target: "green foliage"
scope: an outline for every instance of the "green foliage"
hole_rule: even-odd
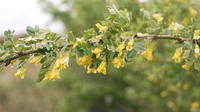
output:
[[[134,111],[142,112],[147,111],[165,111],[198,112],[200,103],[199,88],[200,83],[199,75],[197,70],[200,70],[199,62],[200,54],[199,46],[200,30],[198,2],[186,0],[180,1],[165,0],[164,2],[157,0],[150,0],[144,3],[141,3],[135,0],[126,0],[122,2],[119,0],[107,1],[92,0],[94,1],[82,0],[64,0],[62,5],[66,5],[72,8],[66,11],[62,11],[49,1],[41,0],[49,6],[49,11],[53,14],[55,19],[59,19],[64,23],[67,30],[71,30],[75,33],[69,32],[65,35],[60,35],[50,31],[42,29],[36,26],[35,28],[29,26],[26,31],[29,35],[29,37],[14,41],[13,36],[14,32],[9,30],[5,32],[5,40],[1,48],[1,66],[6,66],[13,63],[17,60],[20,62],[18,71],[15,75],[24,78],[25,65],[28,62],[36,64],[41,63],[41,68],[38,75],[38,82],[46,80],[55,80],[60,78],[60,73],[62,73],[63,80],[58,81],[58,86],[62,86],[69,89],[64,106],[62,111],[74,111],[78,112],[99,110],[100,111],[121,111],[125,112]],[[103,15],[106,11],[106,4],[116,4],[110,6],[102,22]],[[86,75],[86,69],[88,74],[108,74],[107,76],[99,75]],[[79,67],[75,63],[82,65],[85,69],[76,69]],[[117,68],[125,67],[119,70],[115,70],[111,65]],[[178,41],[176,43],[168,41],[167,39]],[[149,62],[144,61],[141,55],[145,57]],[[69,68],[65,71],[60,71],[69,66]],[[118,7],[123,7],[123,10],[118,10]],[[172,59],[178,64],[171,63]],[[180,63],[181,67],[187,71],[180,69]],[[131,64],[124,65],[129,62]],[[93,28],[95,23],[96,28]],[[172,53],[175,51],[174,56]],[[166,39],[164,43],[163,39]]]

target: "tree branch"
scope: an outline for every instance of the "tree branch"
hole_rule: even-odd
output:
[[[163,39],[176,40],[180,42],[187,41],[190,39],[186,39],[179,37],[181,38],[177,38],[170,36],[172,35],[146,35],[140,36],[137,34],[135,34],[131,37],[136,38],[150,38],[154,40]]]
[[[11,63],[11,61],[21,57],[24,56],[32,54],[38,53],[38,50],[32,50],[30,51],[22,52],[16,53],[16,55],[10,58],[6,59],[4,59],[0,60],[0,63],[5,63],[6,67],[7,66]]]
[[[135,34],[131,37],[127,37],[126,39],[134,38],[143,39],[150,39],[157,40],[162,39],[175,40],[180,42],[181,43],[185,41],[189,41],[191,39],[181,38],[182,37],[178,38],[173,37],[170,35],[141,35]],[[6,59],[2,59],[1,58],[0,63],[5,63],[7,67],[11,62],[13,60],[19,58],[26,55],[34,54],[40,52],[37,50],[32,50],[30,51],[16,53],[16,55],[12,57]],[[193,43],[198,43],[196,44],[200,45],[200,42],[196,42],[198,41],[194,39],[193,40],[192,39]]]

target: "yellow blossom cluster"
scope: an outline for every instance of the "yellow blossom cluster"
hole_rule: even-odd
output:
[[[116,52],[118,52],[118,55],[115,57],[114,58],[112,61],[112,62],[114,66],[114,67],[119,68],[124,66],[124,60],[122,58],[123,52],[122,51],[125,47],[125,42],[123,42],[116,48]]]
[[[191,7],[190,6],[189,11],[192,17],[195,17],[197,14],[198,13],[197,10]]]
[[[42,55],[38,55],[40,56],[35,56],[32,58],[33,59],[28,62],[31,64],[35,64],[36,65],[40,62],[43,57]]]
[[[22,78],[20,79],[24,79],[24,76],[26,69],[24,65],[22,67],[18,69],[18,70],[15,74],[15,76],[18,76]]]
[[[102,33],[107,31],[108,29],[108,27],[106,26],[102,26],[102,25],[98,23],[97,22],[96,27],[100,30],[98,31]]]
[[[101,48],[94,48],[96,49],[92,50],[92,53],[96,55],[96,58],[99,58],[100,54],[101,54],[102,50]]]
[[[54,65],[52,70],[48,70],[48,71],[45,75],[44,79],[42,80],[53,80],[57,78],[60,79],[59,72],[63,69],[69,66],[69,56],[65,56],[67,57],[62,57],[57,59]]]
[[[90,73],[101,73],[105,75],[106,73],[106,68],[107,62],[106,64],[106,59],[104,58],[102,62],[101,60],[101,62],[97,68],[93,67],[91,67],[92,61],[92,57],[85,55],[87,56],[79,57],[77,61],[77,62],[79,65],[83,65],[86,69],[87,67],[87,71],[88,75]],[[103,51],[99,48],[97,48],[92,51],[96,56],[96,58],[99,58],[100,54],[100,52],[101,52]]]
[[[191,112],[197,112],[198,109],[200,109],[200,101],[195,101],[191,103],[190,108]]]
[[[145,51],[142,52],[142,54],[148,61],[152,61],[153,59],[153,54],[154,44],[152,43],[149,44],[145,46]]]
[[[180,63],[181,61],[181,56],[183,52],[182,48],[183,49],[184,48],[181,47],[177,48],[175,52],[173,57],[171,58],[174,59],[175,63]]]

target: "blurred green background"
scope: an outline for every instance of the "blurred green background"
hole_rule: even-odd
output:
[[[195,71],[186,71],[181,69],[181,64],[175,64],[171,58],[173,56],[174,48],[174,43],[169,41],[160,41],[154,53],[154,60],[151,62],[146,61],[142,56],[138,56],[130,63],[121,69],[117,69],[111,66],[108,67],[108,72],[106,76],[99,74],[93,74],[87,75],[85,69],[77,65],[75,60],[70,60],[70,67],[62,71],[61,79],[56,81],[51,81],[39,83],[36,83],[38,67],[30,65],[24,80],[18,78],[14,78],[13,75],[16,71],[16,68],[8,67],[0,73],[0,112],[200,112],[200,73]],[[53,16],[53,21],[61,21],[65,27],[65,31],[73,31],[76,36],[81,36],[86,29],[93,27],[104,18],[104,14],[108,12],[107,7],[113,4],[117,6],[120,10],[126,8],[131,11],[133,16],[131,25],[134,32],[144,32],[142,21],[141,10],[146,10],[150,14],[161,13],[165,21],[177,21],[186,25],[191,23],[189,22],[184,22],[185,17],[190,19],[195,18],[188,9],[193,8],[199,11],[199,4],[198,0],[150,0],[143,2],[136,0],[60,0],[61,5],[59,6],[47,0],[40,0],[39,2],[43,7],[45,11]]]

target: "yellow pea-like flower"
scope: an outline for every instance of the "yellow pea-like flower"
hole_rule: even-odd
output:
[[[15,59],[10,61],[11,66],[15,65],[13,64],[18,60]]]
[[[121,52],[125,47],[125,42],[122,42],[116,49],[117,52]]]
[[[84,37],[80,38],[76,38],[77,42],[80,42],[81,43],[85,41]]]
[[[85,67],[91,63],[92,59],[90,56],[85,56],[78,58],[77,64],[78,63],[80,65],[86,66]]]
[[[133,48],[133,39],[131,39],[128,43],[126,47],[127,52],[128,51],[131,51]]]
[[[68,63],[69,65],[69,57],[68,56],[66,57],[57,59],[54,65],[54,69],[59,69],[60,70],[69,66]]]
[[[164,98],[168,96],[168,92],[166,91],[162,91],[160,94],[161,97]]]
[[[184,69],[188,71],[190,68],[190,66],[186,65],[183,65],[181,66],[183,70]]]
[[[106,61],[104,59],[100,64],[98,68],[97,69],[98,73],[104,73],[102,74],[106,75]]]
[[[199,101],[195,101],[191,103],[190,108],[191,112],[197,112],[197,111],[200,107],[200,102]]]
[[[174,108],[175,107],[175,103],[173,101],[169,101],[168,100],[167,105],[169,108]]]
[[[88,65],[87,70],[87,72],[88,74],[93,73],[97,73],[97,69],[93,68],[90,68]]]
[[[99,42],[102,37],[102,35],[98,35],[98,36],[93,37],[88,40],[95,43]]]
[[[174,31],[178,30],[178,27],[173,25],[170,25],[169,28]]]
[[[22,80],[23,78],[24,80],[24,74],[26,70],[25,66],[22,66],[22,67],[18,69],[18,70],[15,74],[15,76],[20,76]]]
[[[28,62],[31,64],[35,64],[36,65],[40,62],[43,57],[42,55],[38,55],[40,56],[35,56],[32,58],[33,59]]]
[[[189,11],[192,17],[195,17],[197,14],[198,13],[196,9],[195,11],[195,9],[191,7],[190,6]]]
[[[189,21],[190,21],[189,17],[184,17],[182,21],[181,22],[182,24],[187,25],[188,25]]]
[[[43,81],[48,80],[53,80],[57,78],[58,79],[60,79],[59,72],[59,70],[57,69],[52,69],[54,70],[50,70],[46,73],[44,78]]]
[[[147,45],[145,51],[142,52],[142,55],[149,61],[153,60],[153,50],[154,46],[152,45]]]
[[[199,47],[199,45],[197,44],[195,44],[195,50],[194,48],[195,58],[198,58],[200,54]]]
[[[102,33],[107,31],[108,29],[108,27],[107,26],[103,26],[98,23],[97,22],[96,26],[99,30],[99,32],[103,32]]]
[[[159,15],[161,14],[155,14],[154,17],[157,21],[158,23],[162,22],[163,19],[164,18]]]
[[[102,50],[101,48],[94,48],[96,49],[92,50],[92,53],[96,55],[96,58],[99,58],[100,54],[101,54]]]
[[[174,59],[175,63],[180,63],[181,61],[181,56],[183,52],[182,47],[178,48],[177,48],[175,52],[173,57],[171,58]]]
[[[194,31],[194,35],[193,39],[197,39],[197,41],[200,37],[200,30],[196,30]]]
[[[57,69],[53,69],[49,78],[49,80],[54,80],[55,78],[60,79],[59,70]]]
[[[124,66],[124,62],[122,58],[118,56],[116,57],[112,60],[112,62],[114,66],[114,67],[119,68]]]

